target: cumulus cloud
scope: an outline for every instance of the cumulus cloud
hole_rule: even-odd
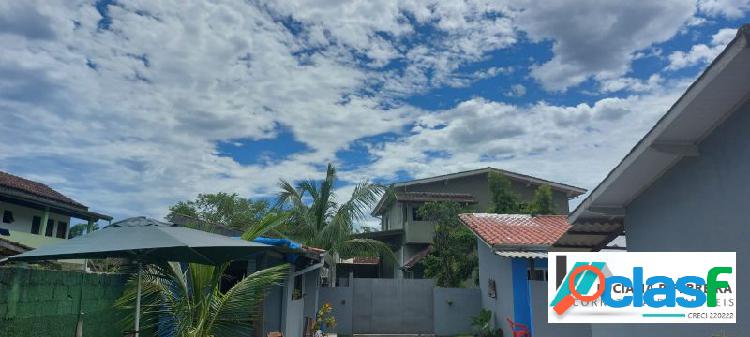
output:
[[[711,42],[708,44],[699,44],[692,46],[690,50],[686,51],[677,51],[673,52],[668,56],[669,64],[665,69],[672,70],[676,70],[695,65],[702,65],[707,63],[714,59],[719,53],[725,49],[727,45],[736,36],[736,29],[730,28],[726,28],[720,30],[712,36]]]
[[[455,108],[424,115],[407,136],[396,141],[384,142],[373,147],[371,152],[377,159],[366,171],[387,179],[395,172],[407,173],[416,177],[424,177],[477,168],[480,162],[482,167],[491,166],[512,170],[586,187],[594,186],[606,174],[669,107],[689,84],[688,79],[666,83],[647,93],[627,96],[603,98],[591,104],[558,105],[542,102],[529,105],[515,105],[479,98],[475,98],[459,103]]]
[[[495,1],[256,1],[162,1],[130,0],[97,8],[89,1],[13,1],[0,4],[0,169],[39,179],[98,210],[121,216],[143,214],[161,217],[170,203],[201,193],[223,191],[256,197],[273,195],[277,179],[319,178],[327,161],[338,161],[337,153],[358,143],[369,151],[368,164],[340,172],[346,184],[365,177],[391,179],[398,171],[417,176],[492,165],[588,186],[624,149],[672,100],[679,87],[656,76],[644,81],[623,77],[635,52],[668,38],[695,9],[680,3],[647,3],[629,6],[600,2],[525,4],[526,8]],[[634,96],[602,99],[592,104],[558,105],[542,102],[514,105],[485,98],[466,99],[445,110],[430,112],[406,104],[405,98],[437,88],[467,86],[476,81],[506,76],[527,70],[511,65],[478,66],[465,71],[462,67],[487,61],[489,53],[514,46],[524,34],[535,41],[553,40],[553,59],[535,67],[531,75],[549,90],[563,90],[593,77],[601,82],[604,93],[630,89]],[[307,149],[272,161],[244,164],[221,153],[219,144],[241,143],[251,150],[257,140],[277,138],[284,131]],[[519,84],[509,90],[521,97],[527,88]],[[582,164],[575,161],[576,153],[588,153]],[[384,134],[394,136],[371,141],[362,139]]]
[[[542,84],[545,89],[553,91],[563,91],[591,78],[602,80],[617,78],[627,73],[636,52],[671,38],[695,13],[695,4],[688,1],[678,0],[635,2],[586,0],[578,1],[556,1],[549,1],[524,3],[524,9],[520,10],[514,18],[519,27],[534,41],[552,40],[554,55],[551,60],[533,67],[530,75]]]
[[[728,18],[735,19],[743,17],[745,13],[750,10],[750,1],[746,0],[698,0],[698,6],[701,12],[702,13],[709,16],[723,16]]]
[[[227,191],[256,196],[274,194],[277,179],[314,178],[322,171],[321,163],[336,160],[336,152],[361,138],[399,130],[415,119],[416,110],[395,101],[398,97],[459,79],[463,83],[500,75],[506,69],[498,67],[480,70],[469,76],[452,73],[462,64],[482,58],[484,52],[513,44],[515,32],[497,9],[476,4],[406,3],[361,1],[332,4],[301,5],[293,2],[233,2],[117,1],[98,9],[89,2],[8,2],[0,5],[0,105],[5,120],[0,126],[0,156],[5,170],[42,177],[57,188],[94,207],[118,215],[146,214],[160,216],[170,202],[204,192]],[[217,151],[218,142],[249,141],[275,138],[282,127],[310,149],[269,164],[243,165]],[[441,31],[437,38],[409,41],[417,38],[416,25]],[[379,70],[394,59],[407,64],[405,71]]]
[[[526,87],[521,84],[515,84],[511,86],[510,91],[506,92],[506,96],[510,96],[519,97],[523,96],[527,93]]]

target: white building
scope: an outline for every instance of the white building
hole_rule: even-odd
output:
[[[89,211],[88,207],[56,191],[45,184],[29,180],[4,172],[0,171],[0,212],[2,216],[0,223],[0,255],[10,255],[68,238],[72,219],[79,219],[91,226],[98,220],[112,221],[112,216]]]

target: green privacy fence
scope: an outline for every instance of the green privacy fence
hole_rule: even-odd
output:
[[[127,276],[120,274],[85,273],[72,271],[58,271],[16,268],[0,268],[0,336],[28,337],[74,337],[78,319],[79,307],[84,313],[83,336],[123,336],[122,327],[119,323],[123,313],[112,308],[112,304],[123,292]]]

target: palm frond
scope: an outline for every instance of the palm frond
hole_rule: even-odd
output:
[[[338,252],[342,258],[360,257],[364,256],[369,257],[380,257],[392,261],[396,260],[395,255],[387,244],[383,242],[371,239],[361,239],[351,239],[344,242],[339,247]]]
[[[290,218],[290,212],[286,211],[281,211],[277,212],[271,212],[265,215],[262,219],[245,230],[241,237],[244,240],[251,241],[256,238],[265,234],[275,232],[276,229],[287,223]]]
[[[212,315],[207,324],[210,335],[217,337],[247,335],[252,332],[252,324],[256,318],[263,299],[272,286],[281,285],[289,270],[287,263],[259,271],[245,277],[236,284],[225,293],[214,297],[211,306]]]

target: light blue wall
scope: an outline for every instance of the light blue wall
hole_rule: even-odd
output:
[[[338,325],[330,331],[342,335],[352,335],[352,309],[353,287],[337,287],[333,288],[329,287],[324,287],[319,289],[319,303],[330,303],[333,307],[332,313],[336,320]]]
[[[434,333],[438,336],[468,335],[472,333],[472,329],[471,322],[473,317],[478,315],[481,307],[481,291],[477,288],[446,288],[434,287],[433,292],[434,298],[433,302],[434,308]]]
[[[668,171],[628,206],[625,219],[628,250],[634,251],[737,251],[737,282],[740,288],[737,294],[737,324],[629,325],[594,325],[594,337],[665,336],[704,337],[724,331],[728,336],[748,336],[750,332],[750,292],[740,287],[750,284],[750,217],[748,213],[750,202],[750,106],[746,105],[736,112],[700,144],[698,157],[686,157]]]
[[[512,281],[512,267],[510,258],[502,257],[495,255],[486,244],[478,240],[479,270],[479,275],[481,294],[481,302],[482,308],[493,311],[493,323],[496,328],[502,328],[504,332],[504,336],[513,336],[506,321],[506,318],[514,318],[514,308],[513,303],[514,299]],[[488,290],[488,282],[491,279],[495,280],[496,288],[496,298],[489,297]]]
[[[530,281],[532,311],[533,315],[533,337],[592,337],[591,325],[587,324],[551,324],[547,323],[547,306],[548,302],[547,293],[547,282],[543,281]]]

